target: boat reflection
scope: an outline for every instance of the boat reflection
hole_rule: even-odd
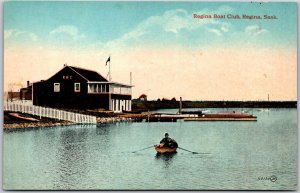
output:
[[[170,161],[175,155],[176,157],[177,152],[172,152],[174,153],[157,153],[155,157],[156,159],[160,159],[166,161]]]
[[[162,162],[163,165],[161,165],[165,168],[169,168],[172,164],[177,154],[177,152],[172,152],[174,153],[158,153],[155,155],[155,159],[158,161]]]

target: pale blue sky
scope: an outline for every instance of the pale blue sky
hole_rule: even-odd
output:
[[[99,43],[101,46],[116,40],[122,39],[127,45],[155,45],[174,44],[186,46],[211,46],[215,44],[222,44],[233,45],[237,43],[248,43],[266,46],[296,47],[297,23],[297,8],[296,3],[235,3],[175,2],[86,2],[6,2],[4,6],[4,27],[6,39],[5,43],[5,47],[15,43],[22,43],[34,40],[32,44],[45,45],[63,41],[65,46],[84,45]],[[232,19],[212,20],[201,20],[192,18],[193,13],[212,14],[216,13],[225,14],[273,15],[277,16],[278,20],[236,20]],[[260,34],[251,33],[251,29],[255,32],[255,26],[264,32]],[[131,37],[123,37],[127,34]],[[11,36],[8,33],[12,31]],[[219,23],[212,23],[216,21]]]

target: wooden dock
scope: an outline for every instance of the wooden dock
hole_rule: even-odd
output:
[[[239,117],[238,118],[218,117],[198,117],[196,118],[184,118],[184,121],[257,121],[257,118],[255,117],[247,117],[243,118]]]
[[[203,115],[195,114],[174,114],[154,113],[133,114],[128,114],[128,113],[121,115],[124,117],[131,118],[136,121],[155,122],[177,122],[177,120],[190,121],[257,121],[257,117],[254,115],[246,113],[241,113],[233,112],[231,113],[219,113],[201,114]]]
[[[177,119],[183,119],[181,118],[169,116],[170,117],[164,117],[150,116],[151,117],[147,117],[146,120],[145,118],[146,122],[177,122]]]
[[[191,115],[185,114],[187,115],[177,114],[152,114],[145,117],[146,122],[177,122],[178,119],[191,118],[191,117],[195,118],[193,117],[199,117],[196,115]]]

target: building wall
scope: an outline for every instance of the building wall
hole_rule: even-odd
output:
[[[90,101],[87,97],[87,80],[86,80],[78,74],[69,68],[64,68],[46,81],[39,82],[33,84],[33,104],[40,106],[46,106],[60,108],[91,108],[95,97],[91,96]],[[54,84],[59,82],[59,92],[54,92]],[[80,83],[80,92],[75,92],[75,83]]]
[[[82,77],[72,70],[68,68],[64,68],[52,77],[46,81],[38,82],[33,84],[33,105],[53,107],[56,108],[63,108],[86,109],[93,109],[98,108],[109,109],[110,102],[116,101],[122,105],[119,105],[121,110],[131,110],[131,95],[124,95],[101,93],[88,93],[87,80]],[[54,83],[60,83],[60,92],[54,92]],[[74,83],[80,83],[80,92],[74,92]],[[129,106],[129,102],[130,100],[130,108]],[[127,101],[126,103],[123,101]]]
[[[20,99],[23,100],[32,100],[32,91],[31,87],[29,88],[24,88],[20,89]]]
[[[15,92],[9,91],[7,94],[7,101],[12,101],[21,99],[20,98],[20,92]]]

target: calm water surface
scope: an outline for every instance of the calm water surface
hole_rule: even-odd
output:
[[[283,190],[297,188],[297,109],[273,109],[262,111],[255,109],[244,109],[258,116],[258,122],[185,122],[181,121],[174,123],[120,123],[111,125],[85,126],[79,125],[75,126],[43,128],[10,132],[4,132],[3,159],[3,185],[5,189],[49,190],[56,189],[128,189],[132,190],[143,189],[197,190],[202,189],[278,189]],[[179,149],[177,154],[170,156],[157,156],[153,148],[135,153],[133,151],[156,144],[160,141],[166,131],[171,137],[176,139],[180,147],[205,154],[193,154]],[[211,109],[211,111],[222,111],[227,109]],[[164,112],[175,112],[178,110],[164,110]],[[268,178],[276,176],[273,181]]]

